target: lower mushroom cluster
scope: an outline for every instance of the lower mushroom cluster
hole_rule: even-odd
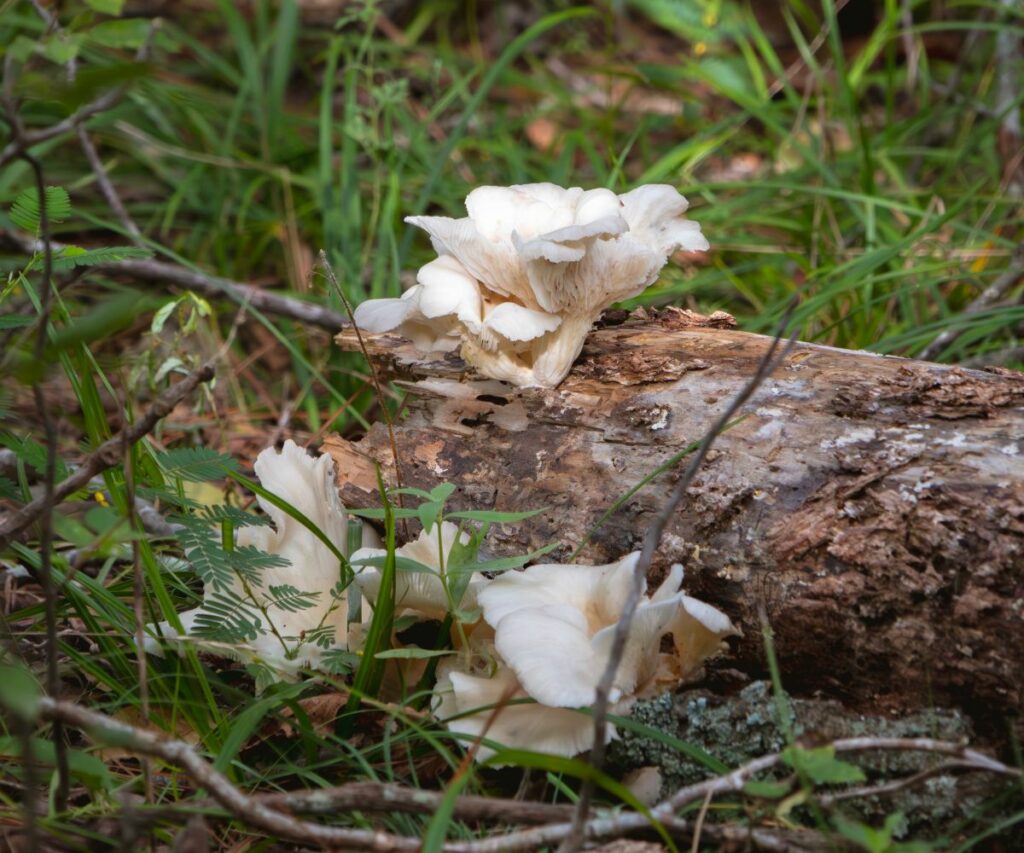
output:
[[[635,552],[604,566],[541,564],[491,577],[447,571],[455,547],[469,543],[469,535],[448,521],[438,521],[396,551],[394,621],[403,625],[452,617],[452,651],[437,665],[431,708],[439,720],[470,743],[480,740],[475,759],[488,760],[499,746],[572,756],[593,747],[593,719],[578,710],[594,703],[596,687],[608,663],[615,629],[626,603],[639,554]],[[160,634],[180,644],[188,639],[209,651],[262,665],[277,678],[294,679],[300,667],[319,668],[325,651],[361,649],[372,610],[353,626],[339,593],[340,554],[346,550],[348,520],[334,488],[333,466],[328,456],[315,460],[289,441],[280,454],[270,448],[260,454],[255,467],[265,489],[285,499],[317,527],[322,537],[266,499],[259,501],[277,529],[246,530],[237,539],[278,559],[257,578],[241,574],[227,590],[258,612],[251,641],[227,644],[194,629],[220,592],[207,582],[203,607],[180,615],[184,638],[162,622]],[[677,563],[654,592],[641,598],[611,690],[611,713],[626,714],[635,701],[674,688],[720,648],[722,638],[737,631],[724,613],[681,592],[683,569]],[[364,546],[347,557],[355,572],[354,585],[373,607],[378,599],[386,550]],[[420,681],[427,663],[414,654],[390,661],[406,684]],[[363,546],[380,544],[368,529],[363,535]],[[402,646],[399,636],[391,636],[392,647]]]
[[[438,666],[431,710],[451,731],[495,745],[572,756],[593,747],[593,720],[577,710],[592,705],[598,683],[607,665],[615,629],[627,598],[639,552],[634,552],[613,563],[602,566],[539,564],[490,579],[478,577],[471,582],[462,602],[451,602],[445,578],[445,559],[459,532],[449,521],[422,532],[416,541],[396,551],[399,556],[421,555],[417,560],[434,572],[399,573],[396,588],[396,615],[434,618],[445,606],[479,610],[479,618],[453,634],[454,652]],[[655,695],[672,688],[718,650],[723,638],[736,630],[725,614],[681,592],[682,568],[677,563],[654,593],[641,599],[611,691],[612,713],[624,715],[638,698]],[[357,574],[357,581],[372,601],[380,580],[376,569],[368,568]],[[383,550],[363,549],[352,555],[353,563],[384,554]],[[495,748],[484,744],[474,754],[479,761],[493,757]],[[672,636],[671,651],[662,651],[665,636]]]

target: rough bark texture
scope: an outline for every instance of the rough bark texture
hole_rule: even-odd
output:
[[[858,710],[907,710],[939,705],[963,707],[983,733],[1006,737],[1008,721],[1019,727],[1024,681],[1024,376],[1011,372],[989,373],[799,343],[744,409],[746,417],[721,436],[664,538],[655,574],[677,561],[687,568],[687,590],[725,610],[745,632],[711,670],[711,685],[740,684],[765,672],[761,615],[772,625],[785,684],[797,694],[835,698]],[[520,389],[474,378],[456,356],[424,363],[402,339],[384,335],[366,342],[380,375],[399,380],[410,391],[407,414],[394,426],[403,484],[429,488],[445,480],[457,485],[452,507],[545,511],[526,522],[493,529],[488,543],[496,556],[562,543],[549,561],[567,558],[615,501],[675,453],[699,439],[752,374],[771,339],[733,330],[728,316],[707,318],[672,310],[595,331],[569,377],[556,390]],[[635,548],[678,473],[671,471],[654,479],[606,520],[580,554],[581,562],[607,562]],[[334,438],[325,447],[337,459],[342,498],[349,507],[378,505],[372,462],[377,459],[393,484],[394,468],[386,425],[378,424],[357,444]],[[359,347],[349,331],[338,339],[349,350]]]

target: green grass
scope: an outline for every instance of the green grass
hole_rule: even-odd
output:
[[[334,26],[304,19],[295,2],[199,4],[161,22],[147,64],[131,66],[141,28],[111,48],[104,15],[61,16],[82,35],[77,83],[66,84],[64,67],[40,53],[55,45],[28,3],[0,0],[0,46],[40,51],[15,65],[21,118],[31,130],[53,124],[115,83],[126,86],[123,99],[87,124],[111,178],[154,257],[345,308],[312,263],[325,250],[348,301],[395,294],[431,253],[427,241],[401,218],[425,212],[459,215],[472,186],[542,181],[625,190],[642,182],[669,182],[684,191],[713,248],[706,259],[670,265],[657,285],[630,303],[728,310],[750,331],[771,332],[795,292],[803,297],[795,316],[804,339],[913,357],[946,329],[963,330],[938,356],[948,362],[993,358],[1020,345],[1024,320],[1020,282],[992,309],[965,316],[963,309],[1005,269],[1022,230],[1022,203],[1006,189],[997,143],[995,35],[1000,3],[950,3],[941,19],[916,2],[912,39],[978,34],[966,58],[924,50],[912,87],[902,49],[901,3],[880,2],[874,32],[858,48],[831,27],[813,52],[821,16],[793,0],[780,24],[792,46],[783,49],[743,3],[687,3],[501,4],[501,11],[440,0],[416,4],[390,27],[374,26],[372,7],[353,6]],[[54,305],[48,378],[59,395],[61,461],[71,464],[140,412],[171,371],[188,370],[227,344],[229,371],[130,453],[134,487],[186,495],[184,480],[162,474],[157,456],[167,446],[211,446],[249,461],[290,412],[285,429],[302,441],[328,430],[356,431],[380,414],[361,358],[336,351],[325,333],[254,311],[237,330],[233,304],[182,301],[159,334],[150,329],[156,310],[180,294],[87,271],[62,287]],[[271,790],[364,778],[437,786],[449,779],[462,758],[454,737],[389,704],[363,711],[352,727],[378,726],[379,741],[356,743],[316,728],[297,700],[341,686],[325,676],[254,697],[241,668],[216,669],[190,649],[185,655],[150,660],[147,682],[152,717],[169,731],[186,733],[241,786]],[[59,527],[55,577],[61,584],[60,619],[75,626],[61,647],[70,692],[109,714],[138,713],[140,701],[131,590],[136,563],[145,580],[147,618],[169,619],[198,600],[195,579],[169,567],[177,543],[134,536],[96,515]],[[73,210],[51,229],[55,239],[91,248],[130,245],[70,133],[35,147],[49,185],[66,188]],[[41,442],[27,387],[33,328],[2,328],[0,431]],[[0,314],[35,316],[42,263],[13,255],[0,259],[11,278],[0,289]],[[102,797],[42,821],[72,836],[91,818],[116,812],[116,791],[140,792],[140,775],[122,764]],[[0,228],[10,228],[9,207],[34,181],[28,165],[17,160],[0,170]],[[474,829],[394,814],[383,825],[396,832],[469,837]],[[32,603],[7,617],[16,640],[39,639],[43,607]],[[120,520],[128,514],[129,490],[123,467],[104,475],[107,498]],[[187,779],[162,767],[162,798],[188,800]],[[34,541],[2,554],[4,566],[40,564]],[[541,118],[557,130],[553,147],[544,150],[529,141]],[[459,783],[466,792],[491,790],[491,779],[473,769]],[[67,564],[69,546],[96,551],[86,572]],[[259,735],[287,711],[294,735]],[[797,58],[801,85],[772,86]],[[124,311],[126,286],[146,291],[145,303]],[[28,490],[30,472],[23,463],[11,487]],[[0,811],[17,808],[8,789],[0,787]],[[956,78],[958,98],[946,97],[936,87]],[[1024,35],[1020,12],[1003,26]],[[677,109],[638,108],[633,97]]]

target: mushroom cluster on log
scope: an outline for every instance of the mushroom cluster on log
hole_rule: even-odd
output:
[[[652,572],[660,577],[674,561],[685,564],[688,591],[724,610],[744,632],[709,674],[710,683],[742,682],[766,673],[762,629],[770,623],[784,681],[792,693],[839,699],[852,709],[903,711],[938,705],[962,707],[982,732],[1005,738],[1008,723],[1020,730],[1024,680],[1024,375],[1010,371],[985,372],[799,342],[744,408],[742,418],[721,435],[668,528]],[[595,330],[570,374],[556,389],[518,388],[475,377],[454,354],[427,361],[398,336],[373,336],[364,342],[379,374],[408,391],[407,406],[393,428],[402,485],[429,489],[445,480],[459,486],[449,504],[458,509],[544,510],[524,523],[493,527],[487,545],[496,557],[561,543],[544,561],[567,560],[582,543],[579,562],[607,563],[636,548],[683,466],[671,468],[629,494],[671,457],[697,442],[753,374],[772,339],[734,330],[732,318],[670,309]],[[323,448],[336,459],[342,500],[351,508],[379,505],[373,461],[396,483],[389,428],[378,422],[358,443],[331,437]],[[356,335],[348,329],[337,338],[345,349],[360,349]]]

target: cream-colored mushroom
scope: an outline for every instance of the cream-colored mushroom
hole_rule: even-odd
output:
[[[669,256],[678,249],[701,251],[709,247],[697,224],[683,217],[689,203],[672,186],[651,184],[619,196],[609,190],[564,189],[549,183],[506,187],[479,187],[466,200],[468,217],[459,219],[431,216],[408,217],[407,221],[427,231],[440,258],[421,269],[417,285],[400,299],[366,301],[356,310],[356,323],[370,331],[402,330],[424,352],[461,343],[462,357],[487,376],[523,386],[554,387],[564,378],[583,346],[584,338],[602,311],[615,302],[637,295],[654,282]]]
[[[442,619],[453,609],[471,610],[477,606],[477,593],[488,581],[483,575],[472,576],[460,603],[449,600],[452,589],[447,573],[449,558],[457,537],[462,544],[469,542],[469,535],[450,522],[445,521],[421,532],[416,539],[396,549],[396,556],[412,561],[420,567],[397,568],[395,582],[395,612],[411,611],[427,619]],[[356,581],[363,592],[371,602],[376,602],[381,582],[381,569],[366,562],[383,559],[387,550],[376,548],[362,548],[352,554],[350,560],[357,573]]]
[[[185,634],[181,636],[166,622],[159,623],[159,633],[164,639],[181,643],[187,641],[216,654],[248,662],[260,662],[282,678],[293,678],[301,667],[315,666],[323,651],[314,643],[304,641],[306,633],[325,627],[334,628],[334,648],[346,648],[348,608],[331,595],[342,574],[338,558],[315,534],[277,506],[258,496],[258,503],[272,521],[273,527],[243,527],[236,534],[236,547],[250,546],[283,559],[287,565],[263,568],[257,582],[234,577],[224,593],[235,598],[250,611],[262,608],[257,639],[244,643],[229,643],[193,634],[203,607],[179,614]],[[315,459],[289,439],[280,452],[268,447],[258,455],[254,468],[263,487],[302,513],[326,536],[343,555],[347,552],[348,519],[336,489],[333,460],[326,454]],[[314,596],[311,606],[299,609],[279,606],[270,588],[287,585]],[[369,545],[379,541],[371,529],[364,525],[363,543]],[[160,643],[152,636],[146,642],[147,651],[160,653]],[[213,590],[203,590],[207,600]]]
[[[612,564],[597,566],[544,564],[499,576],[478,594],[485,621],[495,629],[495,649],[527,695],[550,708],[570,708],[590,705],[595,699],[597,685],[608,663],[614,635],[628,595],[639,552],[635,552]],[[673,677],[681,676],[718,650],[723,637],[735,631],[726,615],[679,592],[683,567],[676,565],[653,595],[643,597],[636,611],[609,698],[622,710],[634,700],[662,688],[665,671],[660,653],[661,637],[678,630],[675,640],[683,662],[674,667]]]
[[[530,701],[514,674],[494,653],[493,646],[481,643],[468,661],[464,654],[445,659],[438,667],[438,676],[432,699],[432,712],[450,731],[463,735],[463,745],[468,748],[479,738],[513,749],[523,749],[570,757],[590,749],[593,744],[593,720],[589,715],[565,708],[554,708]],[[496,749],[488,745],[481,745],[475,754],[475,760],[485,761],[493,757]]]

